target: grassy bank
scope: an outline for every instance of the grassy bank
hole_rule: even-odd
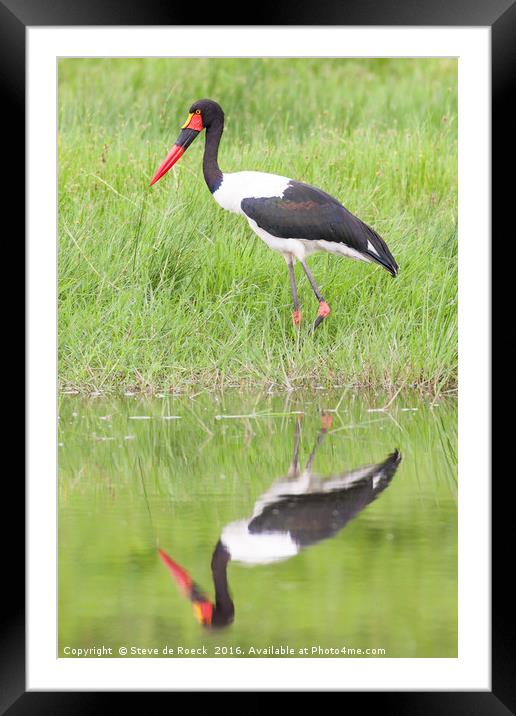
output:
[[[160,390],[191,385],[277,384],[287,386],[338,383],[392,387],[407,384],[436,390],[455,387],[457,374],[457,110],[455,60],[126,60],[70,60],[60,61],[59,72],[59,387],[109,391],[124,389]],[[300,300],[306,321],[298,335],[291,322],[291,299],[286,264],[253,234],[243,218],[226,213],[215,204],[202,179],[201,161],[204,139],[199,139],[167,177],[150,189],[148,181],[172,144],[192,102],[202,96],[217,99],[226,111],[226,127],[219,160],[224,171],[254,169],[282,173],[317,185],[335,196],[383,235],[402,269],[396,281],[379,267],[323,255],[311,257],[310,264],[334,313],[312,337],[305,333],[318,308],[305,278],[299,273]]]

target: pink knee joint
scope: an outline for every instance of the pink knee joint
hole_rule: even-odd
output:
[[[327,317],[330,313],[330,308],[328,304],[323,300],[324,301],[320,301],[318,316],[322,317],[323,318]]]

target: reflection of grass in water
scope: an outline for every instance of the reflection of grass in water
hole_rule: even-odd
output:
[[[154,388],[195,383],[213,384],[347,382],[378,385],[425,384],[435,389],[456,383],[457,347],[456,312],[457,117],[455,60],[69,60],[59,64],[59,366],[61,384],[108,389],[120,387]],[[289,283],[283,260],[267,249],[240,218],[220,210],[203,184],[201,169],[202,138],[163,181],[150,190],[147,183],[173,140],[191,102],[211,92],[227,110],[227,130],[221,149],[221,165],[226,170],[259,169],[288,175],[315,184],[337,196],[385,237],[402,269],[395,282],[381,268],[321,255],[309,260],[334,313],[314,338],[296,339],[291,322]],[[317,309],[306,281],[300,276],[300,296],[307,321]]]
[[[456,403],[444,401],[434,409],[401,395],[391,417],[365,411],[382,403],[378,397],[343,400],[331,431],[315,457],[314,472],[324,476],[383,459],[397,446],[404,458],[389,488],[333,539],[310,548],[288,562],[251,569],[230,563],[229,577],[236,607],[235,626],[215,637],[205,634],[192,619],[190,606],[181,597],[155,554],[155,538],[211,594],[210,556],[224,524],[250,515],[255,501],[276,479],[286,474],[292,455],[295,416],[223,421],[214,421],[214,415],[270,411],[275,414],[306,408],[302,425],[301,462],[309,457],[320,423],[319,410],[336,404],[340,396],[320,395],[309,405],[294,397],[287,406],[282,398],[250,398],[225,394],[215,406],[208,395],[189,400],[87,402],[62,398],[60,408],[60,613],[60,643],[101,641],[116,644],[147,642],[158,645],[173,643],[244,645],[267,643],[314,643],[386,648],[391,656],[452,656],[456,649],[456,464],[447,462],[456,443]],[[183,416],[179,421],[163,421],[161,415],[172,413]],[[130,421],[128,415],[153,415],[149,421]],[[91,434],[115,437],[111,442],[94,439]],[[403,412],[400,406],[418,406],[417,412]],[[99,416],[111,415],[110,421],[99,421]],[[142,485],[143,474],[148,507]]]

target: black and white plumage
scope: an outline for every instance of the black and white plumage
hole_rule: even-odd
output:
[[[317,327],[330,311],[305,261],[311,253],[323,251],[381,265],[394,277],[398,271],[398,265],[386,244],[377,232],[347,210],[338,200],[316,187],[278,175],[252,171],[246,171],[224,174],[218,166],[218,150],[224,126],[224,114],[219,105],[211,100],[200,100],[192,105],[189,117],[175,145],[158,170],[151,183],[155,182],[168,171],[200,132],[206,128],[206,142],[203,163],[204,177],[213,197],[222,208],[245,217],[253,231],[272,249],[282,254],[288,266],[294,305],[294,322],[298,325],[300,321],[297,287],[293,268],[296,261],[300,262],[319,302],[319,311],[312,328]]]
[[[396,449],[383,462],[328,476],[314,475],[313,464],[315,453],[328,431],[328,416],[325,416],[326,424],[320,431],[315,445],[304,469],[300,469],[298,463],[299,439],[299,422],[296,427],[294,456],[287,476],[275,481],[267,491],[256,501],[251,517],[231,523],[222,530],[220,541],[232,560],[251,565],[265,564],[285,560],[297,555],[300,551],[323,540],[333,537],[388,487],[401,461],[401,455]]]
[[[245,215],[254,231],[273,249],[282,253],[288,258],[292,256],[300,261],[314,252],[325,251],[344,255],[360,260],[377,262],[395,276],[398,267],[387,246],[378,234],[352,214],[335,199],[325,192],[310,185],[274,175],[273,196],[264,196],[266,188],[259,185],[263,183],[271,186],[270,175],[257,172],[240,172],[232,175],[230,180],[213,194],[219,205],[234,211],[234,200],[227,197],[236,183],[239,187],[245,183],[245,192],[259,194],[261,196],[246,196],[236,203],[240,204],[240,213]]]
[[[196,616],[204,626],[226,626],[233,621],[235,611],[229,587],[227,573],[228,564],[232,561],[251,566],[256,566],[280,562],[294,557],[303,550],[324,540],[335,537],[350,521],[356,517],[389,486],[402,459],[397,449],[380,463],[360,467],[350,471],[324,476],[314,474],[313,467],[316,452],[331,426],[331,415],[325,415],[314,446],[303,469],[299,467],[300,422],[296,423],[293,457],[287,475],[275,481],[255,503],[251,516],[230,523],[223,528],[212,555],[211,565],[215,594],[215,604],[192,579],[188,573],[160,549],[160,555],[179,587],[192,602]]]

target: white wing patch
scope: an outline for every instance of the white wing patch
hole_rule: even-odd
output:
[[[379,254],[378,252],[369,240],[368,240],[367,244],[368,250],[375,254],[375,255],[379,256]]]

